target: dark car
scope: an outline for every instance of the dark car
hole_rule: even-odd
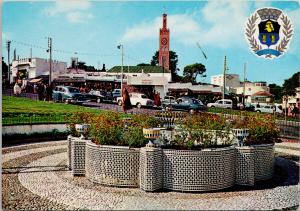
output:
[[[176,102],[172,102],[171,104],[163,104],[163,108],[164,107],[168,109],[175,110],[188,111],[191,113],[197,112],[200,111],[206,111],[207,109],[207,108],[201,101],[191,97],[181,97],[176,100]]]
[[[74,87],[68,86],[56,86],[53,91],[52,96],[54,102],[63,102],[68,103],[81,104],[84,102],[88,101],[87,97],[83,94],[81,94],[79,89]]]
[[[89,97],[90,101],[97,102],[99,103],[104,101],[105,95],[104,91],[93,90],[92,89],[89,93],[85,94],[88,99]]]
[[[112,93],[111,94],[113,98],[113,102],[117,102],[117,98],[120,97],[121,97],[121,89],[114,89]]]

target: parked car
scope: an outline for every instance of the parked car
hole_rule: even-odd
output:
[[[131,103],[132,106],[136,106],[137,108],[141,108],[143,106],[148,107],[152,107],[154,105],[154,101],[148,98],[145,94],[139,93],[129,93],[129,95]],[[117,97],[117,102],[120,107],[122,104],[122,97]]]
[[[68,86],[56,86],[53,91],[52,97],[55,103],[56,102],[63,102],[68,103],[81,104],[84,102],[86,102],[90,100],[84,95],[86,94],[81,94],[79,89],[74,87]]]
[[[232,109],[233,107],[233,101],[229,99],[220,99],[222,100],[218,100],[214,103],[209,103],[208,102],[207,107],[214,108],[214,107],[219,108],[228,108]]]
[[[262,104],[263,105],[258,104],[254,104],[254,111],[258,112],[269,113],[275,113],[273,112],[280,114],[284,113],[283,112],[278,106],[274,105],[270,105]]]
[[[90,92],[86,94],[86,97],[90,99],[92,101],[99,102],[97,103],[103,102],[105,97],[105,93],[104,91],[92,90]]]
[[[121,97],[121,89],[114,89],[111,94],[112,94],[113,100],[115,102],[117,102],[117,98],[120,97]]]
[[[179,98],[174,102],[170,104],[163,104],[163,107],[166,109],[171,110],[190,111],[188,112],[192,113],[200,111],[204,111],[207,110],[207,107],[203,104],[201,100],[198,100],[194,98],[190,97],[183,97]]]
[[[175,103],[176,102],[176,98],[173,96],[165,96],[163,100],[162,101],[162,105],[167,105],[168,104]]]

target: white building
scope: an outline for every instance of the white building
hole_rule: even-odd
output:
[[[240,87],[241,85],[240,81],[239,76],[238,74],[226,74],[225,73],[226,77],[225,81],[226,87]],[[216,85],[223,87],[224,81],[224,74],[219,74],[221,75],[217,75],[211,76],[211,84]]]
[[[24,59],[14,60],[12,63],[11,69],[12,73],[11,76],[10,81],[16,81],[16,79],[29,79],[37,77],[43,75],[49,75],[50,64],[49,60],[40,58],[22,58]],[[67,63],[54,60],[52,60],[52,79],[56,77],[60,74],[66,72],[67,67]]]
[[[159,92],[161,97],[165,97],[164,96],[166,92],[166,85],[172,80],[170,71],[162,68],[163,67],[157,66],[124,66],[123,69],[123,82],[127,83],[127,85],[132,86],[153,86],[155,90]],[[121,66],[115,66],[105,73],[102,73],[102,77],[110,78],[115,80],[116,81],[120,81],[121,79]]]
[[[242,82],[241,85],[241,86],[235,88],[235,94],[242,95],[244,94],[245,96],[245,102],[248,103],[272,103],[273,101],[273,97],[271,93],[270,95],[270,90],[266,82],[252,82],[246,81],[245,84],[245,94],[244,91],[244,86]]]
[[[298,108],[299,110],[300,108],[300,87],[297,87],[295,91],[296,92],[295,96],[288,96],[287,101],[287,107],[292,107],[294,106]],[[283,96],[282,104],[285,109],[286,103],[285,99]]]

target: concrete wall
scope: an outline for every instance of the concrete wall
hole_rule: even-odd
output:
[[[6,126],[2,126],[2,133],[3,135],[20,134],[28,134],[37,133],[50,132],[55,129],[59,131],[60,132],[64,132],[68,130],[67,125],[63,124],[42,124],[40,125],[22,125]]]
[[[76,153],[69,153],[69,157],[75,161],[69,161],[74,167],[73,171],[76,170],[74,166],[77,162],[80,168],[79,170],[83,172],[85,167],[85,174],[88,179],[96,183],[120,187],[139,187],[146,191],[154,191],[162,188],[179,191],[208,191],[224,189],[232,186],[236,184],[253,186],[256,181],[269,179],[273,176],[274,156],[274,146],[270,144],[257,146],[245,147],[227,147],[214,149],[194,150],[177,150],[156,148],[147,146],[140,149],[134,149],[127,147],[97,145],[87,140],[83,142],[77,138],[73,138],[73,143],[68,146],[73,148],[68,152],[76,152],[76,143],[81,144]],[[82,143],[86,144],[86,150],[83,150]]]

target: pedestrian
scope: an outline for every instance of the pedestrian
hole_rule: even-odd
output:
[[[14,91],[14,95],[18,95],[17,96],[21,94],[21,89],[17,82],[16,82],[13,89]]]
[[[291,112],[292,112],[292,116],[295,117],[296,117],[296,116],[298,113],[299,112],[297,107],[295,106],[294,106]]]
[[[132,107],[130,99],[129,94],[126,88],[124,88],[122,94],[122,105],[123,111],[125,114],[127,109],[128,110],[132,108]]]

